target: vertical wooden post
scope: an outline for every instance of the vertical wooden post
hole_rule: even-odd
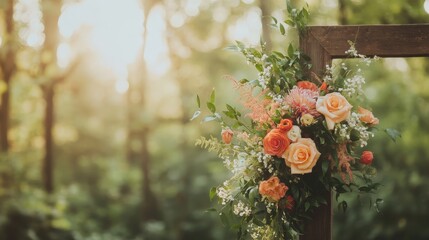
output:
[[[348,41],[353,41],[359,53],[369,56],[390,57],[425,57],[429,56],[429,24],[416,24],[412,25],[378,25],[334,26],[309,26],[306,34],[300,37],[300,50],[312,59],[312,67],[311,71],[319,76],[323,75],[327,65],[331,64],[333,58],[347,58],[351,57],[345,52],[350,48]],[[306,223],[304,235],[300,237],[300,240],[330,240],[332,237],[332,219],[333,215],[332,206],[332,192],[325,192],[327,204],[320,207],[314,212],[312,220]]]
[[[332,192],[322,192],[327,200],[327,204],[323,205],[316,209],[312,216],[312,220],[305,223],[304,234],[300,238],[300,240],[331,240],[332,236],[332,219],[333,213],[331,204],[332,198]],[[326,67],[326,65],[330,65],[332,61],[330,54],[322,47],[317,39],[316,40],[310,32],[300,37],[300,49],[304,54],[308,55],[311,59],[312,66],[311,71],[320,76],[324,74]]]

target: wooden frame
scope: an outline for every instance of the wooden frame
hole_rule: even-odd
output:
[[[350,47],[348,40],[353,41],[359,53],[369,56],[390,57],[429,57],[429,24],[417,24],[415,25],[366,25],[344,26],[312,26],[308,27],[308,31],[300,38],[300,48],[302,52],[310,57],[312,61],[312,67],[311,71],[315,73],[321,77],[326,69],[326,65],[330,65],[335,58],[348,58],[349,56],[345,53]],[[302,240],[330,240],[332,237],[332,193],[328,192],[326,194],[328,199],[327,205],[319,207],[314,213],[313,220],[307,223],[305,227],[305,234],[299,238]]]

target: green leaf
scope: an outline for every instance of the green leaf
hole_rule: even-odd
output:
[[[384,202],[384,200],[379,198],[377,199],[376,200],[375,204],[374,204],[377,211],[378,212],[380,212],[380,207]]]
[[[214,104],[211,102],[207,102],[207,106],[209,110],[213,113],[217,112],[216,111],[216,108]]]
[[[210,200],[211,202],[213,199],[216,195],[216,189],[217,191],[216,187],[212,187],[210,190],[209,194]]]
[[[205,212],[206,213],[212,212],[216,212],[218,210],[215,208],[208,208],[210,209],[206,209]]]
[[[350,134],[350,140],[353,141],[358,141],[360,138],[360,132],[358,130],[354,129],[353,128]]]
[[[292,27],[296,26],[295,25],[295,24],[292,20],[288,19],[288,20],[283,21],[288,25]]]
[[[198,94],[197,95],[196,99],[198,108],[202,107],[201,106],[200,98]]]
[[[191,121],[197,118],[201,113],[201,112],[202,111],[198,110],[196,111],[195,111],[191,119],[189,120]]]
[[[284,28],[283,24],[281,24],[279,25],[280,33],[283,35],[285,35],[286,31],[285,30],[285,26]]]
[[[236,45],[232,45],[225,47],[224,50],[232,51],[239,52],[240,50],[240,48]]]
[[[308,210],[310,207],[311,206],[309,202],[305,202],[305,211],[309,211]]]
[[[213,89],[211,94],[210,97],[210,101],[213,105],[215,103],[216,95],[215,89]]]
[[[275,25],[276,24],[278,23],[278,20],[274,17],[273,16],[271,17]]]
[[[288,48],[288,55],[291,59],[293,57],[294,53],[294,49],[291,43]]]
[[[385,128],[385,131],[394,142],[395,142],[395,144],[397,139],[402,137],[400,132],[398,130],[394,129],[387,128],[386,130]]]

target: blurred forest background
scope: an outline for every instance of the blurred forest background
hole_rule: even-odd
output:
[[[219,136],[220,130],[216,125],[188,121],[196,107],[194,95],[208,96],[213,87],[217,88],[219,105],[228,102],[238,102],[226,76],[256,78],[256,74],[239,54],[223,50],[237,40],[256,46],[262,34],[267,43],[277,50],[286,49],[286,40],[296,41],[294,31],[290,29],[292,40],[269,28],[270,14],[282,20],[286,6],[282,0],[0,0],[0,240],[65,240],[202,239],[233,239],[234,235],[223,226],[215,214],[205,212],[211,205],[208,195],[209,188],[222,182],[229,174],[216,157],[194,147],[194,142],[201,134]],[[362,199],[351,198],[347,213],[335,212],[334,239],[429,239],[427,223],[429,216],[429,58],[412,58],[408,59],[383,59],[367,70],[367,94],[374,113],[381,119],[380,130],[367,149],[375,152],[375,163],[383,185],[379,197],[385,201],[379,213]],[[308,0],[313,25],[360,24],[404,24],[429,22],[429,0]],[[387,127],[402,131],[402,137],[394,144],[383,131]],[[303,1],[294,0],[298,7]]]

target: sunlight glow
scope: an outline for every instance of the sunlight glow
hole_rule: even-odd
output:
[[[135,61],[143,45],[143,22],[144,18],[142,10],[138,0],[87,0],[76,3],[72,3],[65,6],[59,20],[59,27],[61,35],[66,38],[71,38],[80,28],[85,27],[89,29],[88,38],[91,46],[101,58],[115,73],[119,78],[115,87],[118,92],[128,90],[128,83],[123,78],[123,72],[126,67]],[[165,10],[160,6],[156,6],[151,12],[147,19],[148,30],[148,36],[144,58],[147,64],[150,73],[160,75],[166,73],[171,65],[168,54],[168,48],[166,40],[166,35]],[[176,27],[183,25],[185,21],[186,15],[181,16],[176,16]],[[189,4],[188,8],[191,13],[198,11],[198,7],[192,6]]]
[[[122,1],[120,0],[88,0],[65,7],[59,21],[60,33],[67,38],[72,36],[80,27],[85,26],[89,27],[91,31],[89,37],[90,43],[106,64],[115,70],[122,69],[134,61],[142,44],[143,20],[143,13],[137,0]]]
[[[260,20],[260,9],[255,7],[256,8],[251,8],[248,12],[239,19],[238,19],[236,23],[228,27],[228,38],[232,41],[236,40],[244,42],[248,44],[255,45],[259,43],[262,30],[262,26]]]
[[[123,94],[127,92],[129,88],[128,76],[128,72],[126,67],[121,67],[123,68],[117,68],[115,71],[116,77],[115,89],[117,93]]]
[[[426,0],[424,3],[424,7],[425,11],[429,14],[429,0]]]
[[[63,69],[67,68],[72,58],[72,51],[69,44],[66,43],[62,43],[58,46],[57,51],[57,56],[58,66]]]
[[[19,28],[18,36],[23,40],[25,44],[31,47],[37,48],[41,47],[44,42],[44,26],[42,22],[42,13],[39,4],[39,0],[19,0],[16,4],[15,8],[14,17],[15,20],[22,23],[23,26]]]
[[[164,8],[158,6],[153,9],[148,17],[148,37],[145,52],[144,58],[147,63],[148,68],[150,72],[157,75],[161,75],[166,73],[169,69],[171,65],[168,53],[168,45],[166,41],[166,31],[165,12]]]

